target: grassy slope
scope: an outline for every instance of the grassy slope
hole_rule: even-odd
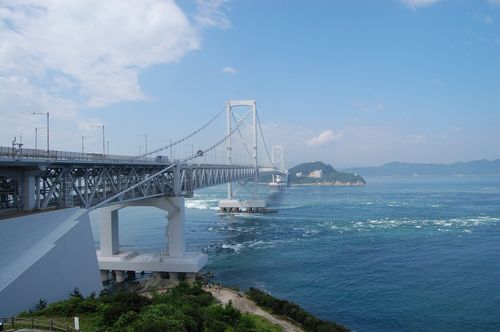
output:
[[[101,294],[101,296],[84,298],[74,294],[67,300],[51,304],[45,308],[31,313],[25,312],[19,316],[52,319],[63,321],[71,321],[74,316],[80,317],[80,324],[82,332],[105,331],[129,331],[133,332],[146,331],[150,332],[159,331],[218,331],[222,332],[233,331],[258,331],[277,332],[282,330],[261,317],[250,314],[243,314],[237,310],[230,304],[225,306],[218,304],[211,294],[203,291],[199,285],[192,287],[186,284],[182,284],[168,292],[160,294],[154,293],[151,299],[132,292],[122,292],[114,294]]]

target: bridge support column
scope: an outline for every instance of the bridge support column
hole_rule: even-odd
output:
[[[180,196],[170,197],[168,199],[172,204],[174,208],[168,208],[168,223],[167,227],[168,245],[168,252],[169,256],[174,257],[181,257],[185,255],[185,237],[184,233],[185,227],[185,212],[184,197]]]
[[[103,282],[103,283],[108,281],[109,279],[109,270],[100,270],[101,281]]]
[[[23,210],[27,211],[31,211],[36,207],[35,202],[35,191],[36,193],[35,186],[35,176],[29,172],[25,172],[23,175],[23,185],[22,189],[23,205]]]
[[[118,211],[117,209],[113,210],[109,208],[101,208],[99,212],[100,214],[100,250],[102,256],[108,256],[117,255],[119,252],[119,222]]]
[[[116,270],[115,273],[116,282],[119,283],[121,283],[125,281],[125,271],[120,270]]]

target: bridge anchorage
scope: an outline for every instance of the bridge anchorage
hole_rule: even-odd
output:
[[[0,266],[0,297],[16,288],[16,280],[33,280],[33,285],[41,285],[39,275],[29,266],[41,266],[59,275],[59,279],[70,280],[82,285],[80,290],[95,290],[95,282],[107,281],[114,277],[118,283],[138,271],[150,271],[173,279],[182,278],[192,281],[207,262],[207,255],[200,252],[190,252],[186,251],[185,226],[185,199],[193,196],[194,190],[227,183],[228,197],[219,202],[220,211],[224,213],[246,212],[251,213],[262,213],[271,212],[264,200],[259,197],[258,187],[259,173],[268,172],[284,174],[283,165],[279,168],[273,165],[277,159],[271,160],[259,121],[255,100],[227,101],[226,107],[208,122],[187,136],[160,148],[138,156],[126,156],[103,154],[33,149],[24,146],[0,147],[0,211],[25,211],[21,215],[17,213],[10,223],[0,223],[0,235],[4,235],[4,248],[16,248],[16,239],[23,238],[25,244],[34,243],[43,244],[43,253],[34,246],[26,248],[22,261],[12,262],[26,267],[6,270]],[[134,206],[151,206],[165,211],[168,218],[165,251],[149,253],[126,250],[120,247],[119,228],[120,210]],[[227,117],[227,135],[209,147],[196,149],[192,145],[191,154],[182,159],[173,158],[173,147],[183,143],[199,134],[225,112]],[[80,252],[79,256],[72,259],[80,262],[80,268],[95,272],[95,280],[88,276],[84,277],[76,270],[54,265],[54,256],[68,259],[68,252]],[[93,251],[92,234],[88,223],[89,217],[99,224],[100,250]],[[264,148],[271,166],[258,165],[258,129],[262,138]],[[251,162],[234,163],[240,151],[233,148],[243,146]],[[251,199],[245,200],[236,198],[235,184],[251,193]],[[217,163],[217,148],[226,148],[226,163]],[[39,234],[25,232],[33,224],[38,225]],[[251,108],[246,113],[242,114],[233,109],[237,107]],[[52,288],[55,281],[47,278],[43,282]],[[161,152],[169,150],[171,158],[163,157]],[[12,251],[12,260],[21,255],[17,252]],[[9,256],[8,251],[3,251],[0,258]],[[245,141],[250,136],[253,142],[248,145]],[[60,293],[61,298],[67,297],[65,290]],[[30,304],[38,299],[29,299]]]

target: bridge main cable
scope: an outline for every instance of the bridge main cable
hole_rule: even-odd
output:
[[[270,156],[268,148],[264,137],[262,128],[259,116],[257,111],[257,120],[259,127],[260,132],[265,149],[268,159],[271,165],[276,169],[279,169],[274,164],[271,157]]]
[[[219,112],[205,124],[204,125],[188,135],[172,143],[152,151],[141,155],[137,158],[141,158],[149,156],[164,150],[166,150],[175,146],[181,143],[194,136],[203,130],[216,120],[225,110],[226,109],[223,109]]]

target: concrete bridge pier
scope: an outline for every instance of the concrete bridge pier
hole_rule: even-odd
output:
[[[185,208],[183,196],[164,197],[144,199],[100,208],[96,212],[100,227],[100,249],[97,253],[98,262],[101,273],[101,279],[104,281],[109,279],[109,271],[114,271],[116,282],[123,282],[126,275],[130,276],[134,271],[148,271],[162,275],[169,275],[169,279],[177,279],[181,276],[189,281],[193,281],[196,275],[208,261],[207,255],[199,252],[186,252],[185,233]],[[130,206],[148,206],[158,208],[167,212],[168,216],[167,232],[168,246],[166,251],[157,253],[143,253],[135,251],[121,251],[119,247],[119,210]]]
[[[118,209],[112,207],[110,208],[103,208],[99,209],[100,233],[100,248],[102,256],[111,256],[119,254],[119,224]]]
[[[28,171],[23,173],[23,189],[22,187],[23,209],[25,211],[32,211],[36,206],[36,202],[35,195],[36,193],[35,176],[32,172]]]

